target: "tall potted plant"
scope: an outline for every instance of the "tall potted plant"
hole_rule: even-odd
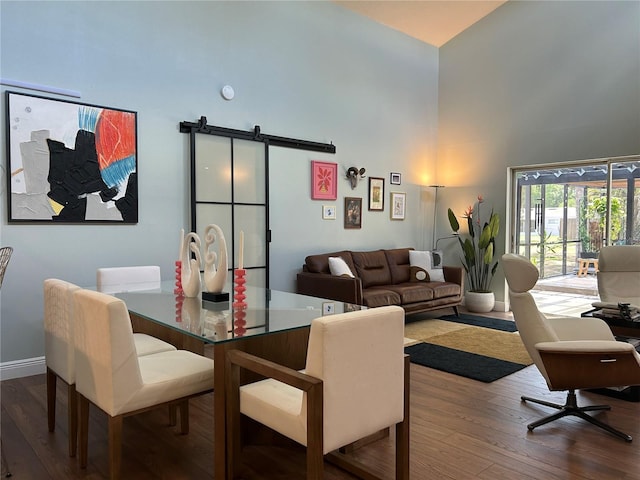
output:
[[[469,288],[465,296],[465,305],[468,310],[476,312],[488,312],[493,309],[495,302],[495,297],[490,285],[498,266],[498,260],[494,264],[495,239],[499,231],[499,217],[497,213],[491,211],[488,221],[482,223],[480,212],[480,205],[484,203],[483,196],[478,195],[476,208],[471,204],[464,213],[462,217],[467,219],[469,235],[465,238],[458,234],[460,227],[459,223],[452,209],[448,208],[448,217],[451,228],[458,237],[463,256],[461,260],[465,270]]]

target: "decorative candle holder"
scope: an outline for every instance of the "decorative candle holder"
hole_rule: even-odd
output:
[[[182,263],[180,260],[176,260],[178,261],[175,261],[175,283],[174,294],[178,295],[183,296],[184,294],[182,287],[181,274],[182,276]]]
[[[234,302],[232,303],[233,311],[234,334],[237,336],[243,336],[246,332],[246,309],[247,307],[245,291],[246,289],[245,285],[246,281],[245,276],[247,271],[243,269],[236,269],[234,272]]]
[[[185,297],[180,293],[174,293],[175,297],[175,315],[176,323],[181,323],[182,321],[182,307],[184,300]]]

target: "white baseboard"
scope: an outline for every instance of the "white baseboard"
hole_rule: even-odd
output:
[[[0,363],[0,381],[46,373],[45,356]]]

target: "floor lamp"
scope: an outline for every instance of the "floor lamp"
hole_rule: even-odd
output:
[[[443,185],[429,185],[430,188],[434,188],[434,203],[433,208],[432,227],[432,239],[431,248],[432,250],[436,249],[436,219],[437,203],[438,189],[446,187]]]

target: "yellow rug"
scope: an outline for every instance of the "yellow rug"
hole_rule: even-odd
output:
[[[405,329],[405,346],[423,342],[516,363],[529,366],[533,363],[517,332],[509,332],[437,319],[430,319],[406,324]]]

